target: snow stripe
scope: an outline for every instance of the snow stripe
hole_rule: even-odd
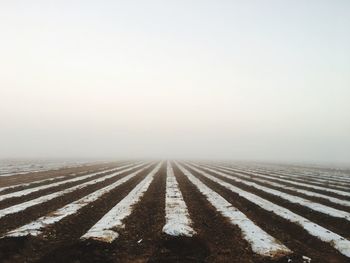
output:
[[[18,228],[7,233],[4,237],[15,237],[32,235],[33,236],[37,236],[41,234],[47,226],[54,224],[71,215],[75,214],[79,210],[98,199],[102,196],[108,193],[117,187],[123,184],[142,172],[151,166],[151,164],[144,167],[120,179],[112,184],[107,186],[92,193],[80,199],[68,204],[67,205],[36,220]]]
[[[274,169],[275,171],[280,172],[285,172],[289,173],[291,172],[295,173],[299,173],[305,176],[313,176],[322,177],[326,179],[331,178],[331,179],[340,180],[344,180],[348,182],[350,178],[350,174],[337,171],[324,171],[306,168],[306,167],[301,168],[297,168],[287,169],[284,167],[279,169]]]
[[[8,215],[16,213],[23,211],[28,208],[36,205],[41,204],[50,200],[64,195],[86,187],[90,185],[93,185],[97,183],[102,182],[110,178],[112,178],[126,172],[141,166],[145,164],[140,164],[135,166],[134,166],[121,171],[116,172],[112,174],[107,175],[91,181],[86,182],[82,184],[53,193],[39,197],[35,199],[18,204],[4,209],[0,210],[0,218],[2,218]]]
[[[344,186],[349,188],[350,186],[350,177],[346,180],[340,180],[332,178],[331,175],[326,176],[318,175],[309,175],[298,172],[288,171],[290,172],[282,171],[272,171],[264,169],[258,168],[254,168],[256,169],[250,169],[250,171],[255,172],[265,173],[272,174],[278,177],[281,177],[294,178],[298,180],[306,181],[310,179],[311,179],[322,184],[326,184],[336,186],[334,187]]]
[[[97,175],[101,175],[105,173],[113,172],[135,165],[133,162],[132,164],[130,164],[111,169],[106,170],[93,173],[81,176],[76,177],[62,181],[54,183],[44,185],[28,189],[18,191],[3,195],[0,195],[0,201],[2,201],[10,198],[19,197],[25,196],[30,194],[36,192],[54,187],[55,187],[69,183],[77,182],[93,177]]]
[[[296,182],[291,179],[285,179],[273,177],[274,176],[262,175],[257,173],[251,172],[247,172],[250,174],[257,176],[263,177],[268,179],[272,179],[281,182],[283,182],[298,186],[302,186],[318,190],[334,193],[341,196],[350,197],[350,192],[343,191],[339,190],[332,189],[325,187],[318,186],[312,185],[305,183],[300,183]],[[236,172],[238,171],[236,169],[228,168],[226,169]]]
[[[267,233],[256,225],[248,218],[241,212],[220,195],[211,189],[194,176],[180,164],[176,163],[179,168],[182,172],[196,187],[219,212],[225,217],[229,219],[231,223],[239,227],[242,232],[243,238],[249,242],[252,248],[253,252],[259,255],[267,257],[273,257],[273,258],[293,253],[279,241]]]
[[[43,179],[26,183],[17,184],[4,187],[0,187],[0,192],[2,192],[9,189],[13,189],[19,187],[25,187],[30,186],[36,184],[53,181],[59,179],[65,178],[69,178],[71,176],[78,175],[76,174],[81,174],[85,172],[89,172],[92,170],[87,170],[89,171],[84,171],[77,173],[72,173],[67,175],[61,176],[45,179]],[[99,172],[105,168],[99,168],[98,170]]]
[[[187,165],[192,169],[205,177],[235,193],[260,207],[267,211],[271,212],[283,218],[300,226],[304,229],[311,235],[327,243],[333,247],[345,256],[350,257],[350,241],[339,235],[291,211],[285,208],[275,204],[254,194],[247,192],[203,171],[198,169],[191,165]]]
[[[202,168],[217,174],[224,177],[257,189],[265,192],[279,197],[288,201],[292,203],[299,204],[308,208],[315,211],[331,216],[344,219],[350,221],[350,213],[327,206],[307,199],[289,194],[270,188],[252,182],[237,178],[222,172],[206,167]],[[197,167],[202,167],[196,164],[192,164]]]
[[[280,173],[285,175],[292,176],[298,175],[301,176],[306,177],[310,176],[318,178],[323,178],[327,180],[339,180],[349,184],[350,174],[342,174],[344,175],[339,174],[339,171],[328,171],[326,172],[319,170],[308,171],[308,168],[304,167],[302,168],[290,167],[283,165],[274,165],[258,164],[260,165],[254,164],[235,164],[224,162],[219,163],[211,163],[214,164],[218,164],[226,166],[232,168],[255,171],[256,170],[264,172],[273,173]]]
[[[317,174],[319,175],[311,174],[307,174],[303,171],[285,170],[277,170],[274,168],[266,169],[258,168],[252,169],[249,167],[243,169],[238,167],[232,167],[228,165],[231,169],[234,169],[239,170],[242,172],[248,170],[251,172],[266,173],[273,174],[273,176],[282,177],[288,176],[286,177],[290,179],[303,180],[308,180],[309,178],[313,178],[318,181],[323,180],[318,184],[324,184],[325,180],[328,183],[342,184],[346,186],[350,183],[350,177],[346,178],[342,180],[333,178],[332,175],[325,175]],[[336,186],[334,187],[338,187],[340,186]],[[299,178],[294,178],[297,177]]]
[[[60,169],[71,168],[81,167],[89,163],[85,161],[77,161],[79,162],[71,161],[31,161],[27,162],[17,161],[12,161],[14,162],[3,160],[0,164],[0,176],[8,177],[10,176],[27,174],[32,173],[52,171],[56,171]]]
[[[321,179],[317,178],[318,179],[311,178],[307,178],[294,174],[282,174],[274,172],[263,172],[250,169],[246,170],[247,169],[239,169],[235,168],[236,171],[241,172],[255,173],[261,175],[266,175],[263,173],[267,173],[269,174],[265,176],[270,176],[274,178],[292,180],[293,182],[297,182],[306,183],[312,185],[325,187],[329,188],[330,187],[337,189],[350,190],[350,186],[346,184],[338,185],[340,184],[333,183],[328,180]]]
[[[119,229],[124,228],[123,220],[131,214],[133,209],[134,205],[139,202],[142,197],[147,190],[153,179],[161,167],[161,163],[159,163],[133,190],[115,206],[106,214],[85,234],[80,238],[84,240],[89,239],[99,240],[98,241],[110,243],[114,241],[119,235],[117,231]]]
[[[238,176],[253,180],[259,182],[267,184],[273,186],[293,191],[297,193],[299,193],[312,197],[316,197],[320,198],[325,199],[333,203],[345,206],[349,206],[350,208],[350,201],[344,200],[326,195],[294,187],[286,186],[288,185],[273,182],[256,177],[258,176],[252,177],[248,175],[237,172],[234,172],[229,170],[222,166],[215,166],[203,165],[206,167],[213,168],[221,171],[230,173],[232,177],[233,176]]]
[[[19,187],[26,187],[31,185],[36,184],[47,182],[53,181],[59,179],[76,175],[76,173],[73,173],[68,175],[55,177],[47,179],[37,180],[39,181],[34,181],[29,183],[25,183],[13,185],[8,186],[0,188],[0,192],[2,192],[9,189],[13,189]],[[81,173],[83,173],[82,171]]]
[[[189,214],[184,200],[182,194],[180,190],[172,168],[170,162],[168,162],[167,165],[166,195],[165,205],[166,219],[166,223],[164,226],[162,231],[167,234],[173,236],[186,236],[191,237],[196,233],[191,226],[192,222]]]

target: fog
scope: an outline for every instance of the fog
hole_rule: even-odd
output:
[[[337,164],[350,164],[350,2],[345,0],[251,1],[71,1],[26,1],[13,0],[0,2],[0,158],[190,158]]]

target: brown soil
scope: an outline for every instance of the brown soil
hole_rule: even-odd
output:
[[[247,215],[250,219],[268,233],[275,237],[296,253],[300,255],[305,255],[313,259],[313,262],[320,262],[324,263],[337,262],[348,262],[346,257],[342,255],[328,244],[317,239],[310,235],[302,228],[272,213],[262,209],[256,205],[212,181],[197,173],[189,168],[193,175],[197,176],[201,180],[231,203],[242,212]]]
[[[129,172],[127,172],[113,178],[108,179],[102,182],[92,185],[86,187],[64,195],[50,200],[41,204],[33,206],[28,208],[23,211],[13,214],[8,215],[0,219],[0,235],[6,232],[9,230],[27,223],[32,221],[35,219],[47,214],[47,213],[55,210],[73,201],[83,197],[90,193],[108,185],[125,176],[136,169]]]
[[[104,244],[94,241],[81,241],[80,237],[87,231],[104,215],[127,195],[155,166],[151,167],[92,203],[82,208],[76,213],[45,229],[42,235],[38,237],[12,238],[0,239],[0,262],[9,263],[29,262],[54,263],[124,262],[218,262],[285,263],[289,262],[302,263],[301,256],[305,255],[312,258],[312,262],[331,263],[347,262],[347,259],[329,245],[309,235],[301,228],[271,213],[264,210],[215,183],[189,169],[198,178],[244,213],[259,226],[267,232],[278,239],[295,252],[293,255],[273,260],[256,256],[252,251],[249,243],[242,238],[240,229],[233,225],[216,210],[178,168],[174,166],[174,171],[193,223],[193,227],[197,233],[193,238],[180,237],[171,237],[162,233],[162,229],[165,223],[165,191],[166,169],[164,163],[161,169],[154,179],[141,201],[134,206],[133,213],[125,219],[125,228],[119,231],[120,237],[110,244]],[[7,216],[0,220],[0,234],[29,222],[107,185],[132,172],[131,171],[117,177],[54,199],[16,214]],[[299,207],[287,207],[294,211],[311,213],[310,218],[316,219],[329,228],[346,232],[342,225],[335,226],[329,219],[308,211],[304,211]],[[69,187],[75,184],[65,184],[60,187],[48,189],[39,193],[16,199],[16,204],[39,196]],[[269,196],[264,196],[259,192],[254,192],[265,198],[284,206],[279,199]],[[65,169],[54,176],[64,175]],[[38,180],[37,176],[33,175],[32,180]],[[106,165],[93,169],[106,168]],[[247,187],[247,191],[254,191]]]
[[[0,254],[0,262],[35,262],[39,261],[46,262],[64,262],[63,259],[67,257],[67,262],[71,262],[68,257],[70,249],[79,243],[79,238],[91,227],[106,213],[140,182],[150,170],[150,168],[123,184],[101,198],[79,210],[79,212],[60,221],[47,229],[42,236],[38,237],[10,238],[0,239],[0,251],[4,254]],[[80,198],[76,196],[74,200]]]
[[[298,204],[292,203],[285,199],[276,196],[246,185],[242,183],[239,183],[206,170],[210,174],[216,176],[222,180],[238,187],[242,189],[255,194],[263,198],[288,209],[324,227],[342,235],[342,236],[347,238],[350,237],[350,222],[344,219],[332,217],[327,215],[308,208]],[[282,188],[282,192],[288,192],[284,191]]]
[[[350,197],[345,197],[336,193],[328,191],[311,188],[311,185],[310,187],[297,185],[286,182],[284,182],[278,181],[278,178],[274,179],[267,179],[272,181],[270,182],[282,183],[292,187],[298,187],[298,188],[311,191],[327,195],[342,199],[350,201]],[[252,174],[248,172],[241,172],[239,173],[245,174],[249,176],[252,176]],[[343,189],[337,189],[343,191],[347,192]],[[323,185],[323,187],[328,187],[324,185]],[[335,189],[334,187],[331,188]]]
[[[342,187],[345,186],[350,187],[350,182],[346,182],[333,181],[331,177],[329,177],[328,181],[321,182],[319,181],[313,181],[313,179],[321,179],[328,180],[323,178],[319,178],[316,176],[307,176],[305,175],[301,177],[290,177],[294,180],[298,182],[315,184],[316,185],[328,187],[330,185],[334,185]],[[269,172],[271,173],[259,171],[257,173],[271,176],[278,177],[281,175],[282,176],[286,176],[283,174],[281,174],[277,172]],[[340,187],[339,190],[342,190]],[[350,180],[350,176],[348,179]]]
[[[103,172],[104,168],[103,170],[95,170],[87,172],[81,173],[78,175],[74,175],[70,176],[67,178],[65,180],[83,176],[84,175],[92,173],[99,172],[99,174],[95,175],[95,176],[74,182],[68,182],[64,184],[58,186],[52,187],[38,191],[32,193],[27,195],[16,197],[9,198],[0,202],[0,209],[1,209],[17,204],[34,199],[41,196],[45,195],[62,190],[81,184],[101,177],[110,174],[114,173],[112,172]],[[54,183],[57,181],[50,181],[49,183],[45,183],[48,184]],[[63,180],[65,179],[61,180],[59,181],[65,181]]]
[[[10,176],[4,176],[0,177],[0,187],[4,187],[14,185],[33,182],[35,181],[47,179],[59,176],[65,176],[74,173],[86,172],[90,170],[106,169],[115,167],[121,165],[122,162],[115,162],[107,164],[101,164],[85,165],[77,167],[61,168],[63,169],[37,172],[22,174]],[[15,190],[20,190],[19,188]]]

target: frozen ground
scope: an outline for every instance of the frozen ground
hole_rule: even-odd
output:
[[[91,161],[81,160],[27,160],[11,159],[9,160],[0,160],[0,176],[10,176],[14,175],[27,173],[31,172],[35,172],[51,170],[55,170],[67,167],[81,166],[88,163],[92,163]]]

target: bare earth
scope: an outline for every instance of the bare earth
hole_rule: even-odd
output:
[[[340,262],[350,262],[350,258],[340,252],[331,245],[311,235],[300,226],[263,209],[254,203],[232,192],[198,173],[185,163],[182,164],[197,178],[225,199],[267,233],[277,239],[292,251],[291,255],[279,257],[264,257],[253,252],[250,244],[242,235],[241,229],[232,223],[212,206],[206,198],[173,162],[174,173],[187,208],[197,234],[191,237],[166,235],[162,231],[165,221],[166,163],[164,163],[147,190],[138,203],[132,207],[132,212],[123,222],[125,227],[117,230],[119,237],[111,243],[79,239],[153,170],[156,164],[152,165],[129,180],[92,202],[87,204],[75,213],[43,229],[43,233],[38,236],[6,237],[6,233],[35,220],[112,183],[140,169],[134,168],[119,175],[60,196],[18,212],[0,217],[0,258],[0,262],[124,262],[308,262],[304,256],[311,258],[311,262],[335,263]],[[93,177],[77,181],[65,183],[20,196],[12,197],[0,201],[0,216],[4,209],[99,178],[112,173],[103,171],[124,165],[128,162],[117,162],[108,164],[86,165],[79,167],[0,178],[0,196],[79,177],[96,172],[101,172]],[[205,171],[245,191],[252,193],[300,215],[350,241],[350,221],[321,213],[299,204],[294,203],[271,194],[210,172]],[[304,173],[299,177],[290,176],[294,181],[317,186],[322,186],[350,193],[350,181],[346,175],[335,177],[327,182],[312,180]],[[335,203],[324,198],[308,196],[282,187],[271,186],[267,183],[258,183],[264,186],[307,199],[313,202],[350,213],[350,206]],[[303,186],[297,188],[311,191],[350,202],[350,197],[345,197],[335,193]],[[270,175],[276,177],[270,182],[281,183],[275,171],[258,171],[263,175]],[[35,181],[59,177],[63,178],[36,183]],[[26,183],[12,188],[1,189],[3,187]],[[285,182],[285,186],[296,187],[291,183]],[[256,182],[254,176],[246,181]],[[245,175],[251,175],[251,171],[246,170]],[[324,178],[315,173],[315,178]]]

